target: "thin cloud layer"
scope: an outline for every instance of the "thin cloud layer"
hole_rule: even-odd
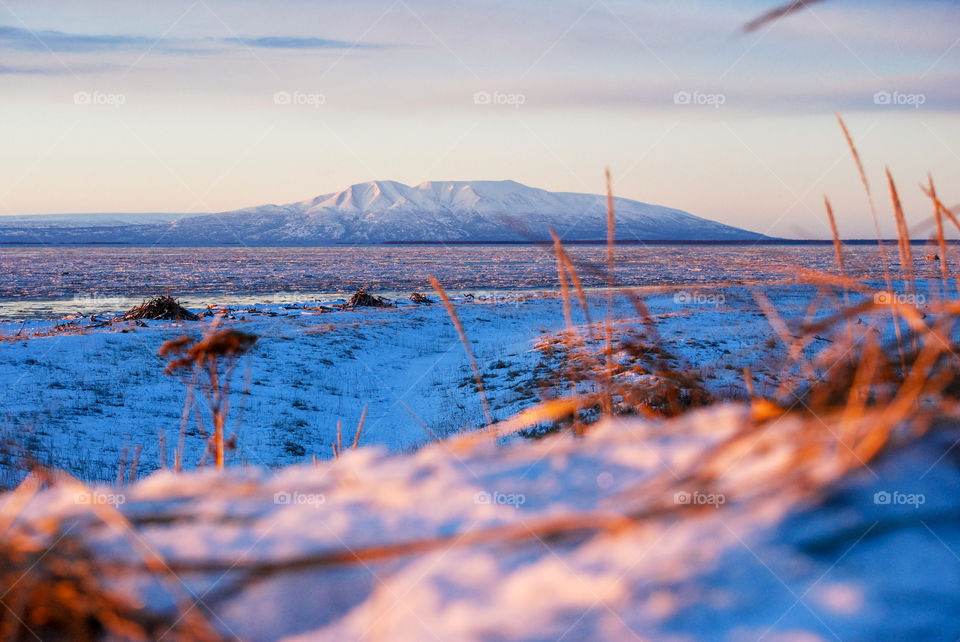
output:
[[[316,37],[269,36],[189,39],[125,34],[91,34],[71,33],[54,30],[33,30],[9,26],[0,26],[0,49],[28,52],[81,53],[105,53],[129,50],[149,50],[163,53],[190,54],[208,53],[219,50],[223,51],[237,47],[248,47],[270,49],[324,49],[329,50],[368,49],[382,49],[392,46],[387,44],[349,41]]]
[[[250,47],[257,47],[271,49],[351,49],[355,48],[364,49],[384,49],[390,47],[391,45],[373,43],[351,42],[340,40],[311,37],[290,37],[268,36],[253,38],[229,38],[222,41],[233,44],[239,44]]]

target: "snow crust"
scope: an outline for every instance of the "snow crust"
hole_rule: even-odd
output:
[[[56,518],[107,560],[138,564],[131,539],[148,542],[178,575],[173,587],[142,573],[117,585],[158,611],[176,614],[171,595],[186,592],[221,634],[245,639],[538,640],[625,639],[690,640],[789,640],[952,639],[960,623],[955,592],[960,579],[958,501],[951,491],[960,481],[956,459],[944,456],[954,437],[934,432],[847,477],[837,478],[827,462],[812,462],[810,472],[822,482],[812,494],[793,487],[776,449],[753,448],[713,491],[726,496],[722,506],[675,506],[675,487],[687,492],[707,491],[678,482],[661,497],[650,482],[660,476],[681,480],[696,467],[701,455],[748,422],[748,407],[718,406],[666,422],[621,421],[602,424],[584,438],[563,435],[503,448],[491,442],[468,451],[443,442],[404,457],[371,448],[348,453],[339,461],[272,471],[261,468],[187,474],[157,473],[129,488],[95,490],[124,496],[117,509],[136,526],[136,534],[107,527],[75,498],[82,489],[68,484],[42,492],[21,512],[20,525]],[[644,506],[675,507],[613,530],[589,528]],[[877,492],[922,493],[926,501],[918,506],[876,503]],[[441,544],[398,555],[369,557],[371,549],[427,540]],[[790,437],[803,419],[789,416],[765,429],[772,439]],[[589,525],[550,537],[542,527],[563,517]],[[221,563],[226,571],[190,572],[184,567],[200,561]],[[292,564],[273,573],[247,574],[262,563]],[[335,563],[317,563],[326,556],[346,553]],[[516,538],[498,538],[499,529],[513,529]]]

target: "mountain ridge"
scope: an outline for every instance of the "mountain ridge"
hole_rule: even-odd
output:
[[[173,220],[102,225],[78,223],[72,228],[60,221],[56,226],[29,225],[7,226],[0,219],[0,242],[26,242],[31,235],[43,242],[101,242],[216,245],[221,244],[272,245],[480,242],[539,242],[549,240],[551,227],[565,240],[581,242],[606,239],[606,196],[573,192],[553,192],[512,181],[426,181],[413,187],[397,181],[384,180],[353,184],[344,189],[294,203],[264,205],[204,215],[186,215]],[[618,239],[628,241],[744,241],[769,239],[763,235],[699,217],[680,210],[615,196],[614,203]]]

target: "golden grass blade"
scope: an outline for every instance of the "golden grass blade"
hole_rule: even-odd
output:
[[[137,444],[135,450],[134,457],[130,467],[129,474],[129,482],[127,483],[133,484],[136,479],[136,475],[142,450],[141,444]]]
[[[744,368],[743,372],[745,383],[745,385],[749,399],[753,400],[755,396],[755,392],[751,372],[749,368]]]
[[[482,430],[467,433],[448,442],[454,449],[467,448],[477,443],[506,436],[541,424],[554,422],[567,418],[581,409],[597,404],[597,399],[589,396],[570,396],[543,401],[503,421],[493,424]]]
[[[843,249],[838,230],[833,210],[828,198],[825,195],[824,200],[831,229],[838,267],[841,278],[845,281],[847,280],[843,253]],[[846,305],[849,305],[849,297],[846,287],[844,287],[844,298]]]
[[[886,443],[891,431],[914,411],[921,393],[938,392],[926,386],[932,369],[938,358],[943,354],[945,346],[949,346],[949,335],[934,329],[929,332],[924,344],[893,401],[887,405],[877,426],[873,427],[861,441],[855,450],[856,454],[865,460],[874,457]],[[941,381],[940,386],[945,386],[950,381]]]
[[[118,487],[123,485],[124,483],[126,465],[127,453],[127,448],[124,446],[121,451],[121,453],[116,484]]]
[[[880,255],[886,282],[889,290],[891,288],[888,264],[887,263],[886,254],[879,225],[879,220],[871,190],[858,152],[851,135],[842,117],[838,114],[835,115],[839,123],[858,170],[861,180],[866,192],[877,238]]]
[[[449,297],[437,279],[433,276],[429,276],[431,285],[441,298],[468,356],[469,361],[474,374],[480,396],[487,425],[492,425],[493,421],[486,396],[482,378],[471,348],[461,322]]]
[[[785,346],[792,349],[797,340],[797,338],[789,328],[779,313],[766,295],[757,289],[753,294],[762,312],[766,315],[771,326]]]
[[[607,194],[607,270],[608,276],[607,299],[607,306],[605,322],[606,389],[606,397],[603,410],[605,415],[610,416],[613,410],[612,387],[614,372],[611,318],[613,306],[613,292],[615,285],[614,269],[615,265],[614,251],[615,247],[615,223],[611,176],[609,168],[605,171]]]
[[[588,327],[592,325],[587,301],[582,283],[572,260],[565,250],[562,250],[564,259],[567,267],[568,272],[575,289],[584,312],[585,321]]]
[[[549,233],[553,239],[557,261],[558,277],[560,284],[564,315],[567,328],[571,331],[573,330],[573,324],[571,312],[569,289],[566,274],[565,263],[561,241],[553,228],[549,228]]]
[[[791,331],[775,307],[763,292],[755,290],[753,294],[758,306],[783,344],[787,349],[787,353],[793,363],[799,366],[805,377],[812,380],[815,376],[814,368],[804,356],[803,350],[806,344],[812,339],[813,335],[809,334],[798,337]],[[789,379],[784,378],[776,394],[781,395],[787,392],[793,393],[792,384]],[[786,366],[785,371],[790,370]]]
[[[936,225],[939,254],[939,260],[942,278],[942,293],[946,297],[948,277],[948,270],[946,260],[946,246],[943,225],[943,215],[939,206],[932,175],[928,173],[928,177],[929,195],[932,200],[934,208],[934,213]]]
[[[611,178],[611,174],[608,167],[605,173],[606,182],[607,226],[607,245],[608,283],[611,291],[615,285],[614,276],[615,223],[613,197]]]
[[[951,221],[958,230],[960,230],[960,223],[951,211],[941,202],[938,199],[937,202],[941,212]]]
[[[158,463],[160,469],[167,469],[167,448],[165,432],[165,427],[161,426],[158,432]]]
[[[915,282],[913,264],[912,248],[910,244],[909,230],[905,218],[898,192],[891,174],[888,167],[885,170],[898,231],[898,244],[900,248],[901,256],[901,266],[907,275],[908,281],[908,288],[915,288]]]
[[[889,168],[885,168],[886,175],[898,230],[898,242],[901,254],[901,265],[906,273],[906,289],[908,293],[917,291],[914,274],[912,249],[910,243],[909,231],[902,208],[901,202],[891,174]],[[899,319],[894,318],[899,343],[902,340],[900,336]],[[917,339],[915,334],[913,338],[914,352],[917,348]],[[902,365],[906,365],[904,359]]]
[[[342,424],[340,420],[338,420],[336,425],[337,429],[337,450],[338,456],[342,451]]]
[[[864,342],[864,347],[849,391],[848,398],[841,417],[838,439],[846,448],[836,448],[837,457],[841,460],[840,464],[844,469],[856,463],[854,450],[858,437],[857,432],[860,426],[869,399],[871,386],[877,371],[882,354],[881,349],[874,337],[868,333]]]
[[[879,220],[874,201],[860,156],[844,120],[840,115],[835,114],[857,167],[861,180],[866,192],[878,242],[878,248],[883,269],[886,287],[891,299],[893,299],[893,288],[882,235],[879,226]],[[902,366],[905,370],[906,360],[902,345],[902,335],[896,311],[891,308]]]
[[[929,191],[925,188],[921,186],[921,189],[934,201],[935,205],[942,214],[949,219],[958,230],[960,230],[960,223],[954,215],[938,198],[935,193]],[[960,296],[960,277],[956,277],[958,298]]]
[[[352,446],[351,450],[356,450],[364,424],[367,415],[368,407],[369,406],[365,405],[362,412],[358,425],[354,440]]]

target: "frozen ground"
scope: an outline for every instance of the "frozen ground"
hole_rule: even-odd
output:
[[[361,443],[382,445],[394,451],[410,449],[460,430],[482,426],[482,408],[465,353],[444,308],[437,305],[320,313],[314,304],[259,305],[232,312],[225,323],[260,336],[254,351],[235,373],[234,428],[240,439],[233,461],[274,466],[330,457],[339,419],[347,439],[351,439],[364,407],[369,406]],[[139,466],[145,474],[160,466],[160,432],[165,432],[169,462],[180,428],[186,387],[177,379],[163,374],[164,361],[156,353],[164,341],[190,331],[197,335],[207,322],[116,322],[97,328],[99,318],[0,324],[0,385],[5,391],[0,412],[6,444],[6,467],[19,464],[24,453],[86,479],[113,480],[124,449],[132,454],[138,444],[144,448]],[[541,354],[533,348],[538,339],[563,328],[562,302],[555,295],[540,294],[457,301],[457,308],[479,364],[495,418],[506,418],[537,399],[533,376]],[[676,303],[672,294],[650,298],[666,345],[700,369],[707,384],[721,394],[734,395],[742,390],[741,367],[759,360],[767,333],[765,322],[746,291],[730,290],[721,304],[704,290],[702,302]],[[186,449],[188,466],[201,456],[203,439],[190,421]],[[636,318],[627,301],[617,302],[616,316]],[[242,391],[249,367],[249,395]]]
[[[464,350],[442,305],[417,306],[402,302],[398,308],[324,312],[314,303],[257,305],[231,309],[224,323],[260,337],[253,351],[236,368],[228,433],[237,435],[237,449],[228,454],[228,462],[273,467],[332,457],[338,420],[345,440],[350,444],[364,408],[369,408],[360,442],[402,452],[483,424],[482,406]],[[0,433],[0,481],[7,487],[17,483],[33,460],[68,471],[84,480],[112,481],[126,452],[128,462],[140,446],[139,474],[145,475],[171,461],[179,436],[187,387],[178,379],[164,374],[165,361],[156,354],[163,342],[190,332],[197,337],[211,318],[198,322],[145,321],[143,326],[102,316],[64,320],[0,322]],[[695,374],[718,399],[738,399],[744,396],[744,368],[750,369],[757,392],[768,393],[780,383],[781,372],[770,371],[771,355],[781,349],[749,289],[734,287],[719,289],[685,289],[645,296],[663,348],[675,356],[674,368]],[[561,299],[552,293],[526,294],[456,299],[456,306],[476,356],[495,420],[505,418],[537,401],[541,357],[536,345],[565,327]],[[808,286],[765,287],[778,312],[788,318],[806,315],[815,292]],[[195,466],[204,452],[205,440],[192,419],[187,424],[184,466]],[[616,298],[613,316],[622,332],[638,326],[636,311],[625,298]],[[604,315],[605,297],[591,296],[594,319]],[[821,300],[817,314],[829,313],[832,303]],[[578,306],[574,306],[574,323],[584,320]]]
[[[0,512],[19,514],[18,527],[34,534],[38,551],[64,532],[90,549],[98,561],[134,570],[102,576],[101,583],[178,622],[181,628],[160,627],[158,639],[179,639],[186,624],[201,616],[220,636],[254,640],[600,640],[955,640],[960,629],[960,525],[956,492],[960,480],[955,427],[931,434],[844,478],[830,456],[789,461],[799,435],[812,433],[798,415],[775,421],[714,460],[719,479],[707,488],[687,477],[702,472],[702,456],[750,422],[748,407],[717,406],[665,422],[628,421],[601,425],[582,438],[565,435],[500,447],[488,442],[469,449],[442,442],[400,458],[372,448],[349,453],[340,460],[270,472],[263,468],[178,475],[160,472],[130,488],[88,490],[70,483],[44,492],[21,509],[20,497],[0,496]],[[164,571],[152,576],[142,568],[145,546],[160,554]],[[814,439],[827,444],[833,437],[817,423]]]

